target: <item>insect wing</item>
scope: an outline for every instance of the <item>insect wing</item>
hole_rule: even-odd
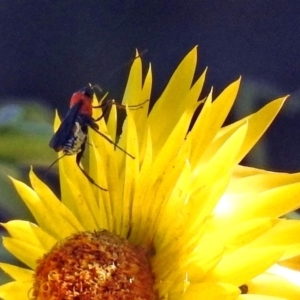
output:
[[[79,102],[72,106],[69,110],[66,116],[63,120],[60,126],[56,132],[53,136],[48,145],[52,148],[57,152],[61,150],[68,139],[72,133],[73,128],[80,109],[82,105],[82,101],[79,101]]]

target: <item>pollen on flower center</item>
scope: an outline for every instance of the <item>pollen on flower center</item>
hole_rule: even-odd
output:
[[[157,298],[153,289],[154,279],[146,251],[129,243],[126,239],[121,238],[105,230],[94,232],[83,232],[72,236],[54,246],[52,250],[39,260],[34,276],[33,299],[40,300],[50,299],[53,300],[72,300],[119,299],[154,300]]]

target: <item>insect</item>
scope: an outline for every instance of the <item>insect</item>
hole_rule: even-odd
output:
[[[95,107],[92,106],[92,101],[95,87],[98,88],[97,86],[88,85],[72,95],[70,102],[70,108],[66,116],[63,120],[60,126],[50,141],[49,146],[57,152],[62,151],[63,155],[61,158],[67,155],[76,155],[76,164],[90,182],[102,190],[107,191],[106,189],[98,185],[83,168],[80,163],[84,153],[88,134],[88,129],[90,128],[127,155],[134,159],[134,156],[130,154],[115,143],[105,135],[99,131],[99,127],[96,122],[103,118],[110,106],[114,104],[120,107],[124,107],[122,104],[117,104],[113,101],[109,101],[105,103]],[[102,114],[99,118],[95,119],[92,116],[92,112],[93,108],[102,108],[103,110]],[[49,168],[58,161],[56,160]]]

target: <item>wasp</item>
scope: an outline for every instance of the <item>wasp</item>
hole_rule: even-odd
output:
[[[105,114],[111,105],[114,104],[120,107],[124,107],[122,104],[117,104],[112,100],[95,107],[92,106],[92,101],[94,94],[94,90],[96,86],[88,85],[72,95],[70,102],[70,108],[67,113],[60,126],[51,139],[49,145],[52,148],[57,152],[62,151],[64,156],[69,155],[76,155],[76,163],[81,171],[90,182],[102,190],[106,191],[108,190],[98,185],[83,168],[80,163],[84,153],[87,141],[88,131],[89,128],[93,130],[114,146],[125,153],[127,155],[134,159],[134,156],[130,154],[120,147],[105,135],[99,131],[99,127],[96,122],[103,118]],[[102,108],[103,112],[99,118],[95,119],[92,116],[93,108]],[[50,167],[58,161],[56,160]]]

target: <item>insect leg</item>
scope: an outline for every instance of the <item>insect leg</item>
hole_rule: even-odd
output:
[[[129,108],[133,110],[138,109],[144,108],[142,106],[142,105],[150,101],[148,100],[146,100],[138,104],[132,105],[128,105]],[[125,110],[126,106],[126,105],[119,104],[115,103],[115,105],[119,108],[124,108]]]
[[[107,112],[108,108],[114,105],[119,108],[124,109],[126,109],[126,105],[121,104],[117,103],[113,100],[112,100],[107,101],[107,102],[97,106],[93,106],[93,108],[103,108],[103,112],[101,116],[94,121],[98,121],[104,117],[104,116]],[[142,105],[150,101],[148,100],[146,100],[141,103],[134,105],[129,105],[128,107],[133,110],[139,109],[142,108]]]
[[[95,120],[95,121],[99,121],[100,120],[105,116],[109,108],[112,104],[111,105],[111,100],[108,104],[108,102],[106,102],[98,106],[93,106],[93,108],[102,108],[102,113],[100,117],[96,119]]]
[[[48,168],[47,167],[46,173],[50,172],[49,171],[52,167],[54,165],[61,159],[67,155],[65,154],[64,154],[58,158],[53,162],[52,162]]]
[[[84,175],[91,183],[99,188],[104,191],[107,191],[107,189],[103,188],[97,184],[89,174],[84,170],[80,164],[82,158],[84,153],[85,146],[83,144],[82,151],[79,152],[76,156],[76,163],[79,168]]]

